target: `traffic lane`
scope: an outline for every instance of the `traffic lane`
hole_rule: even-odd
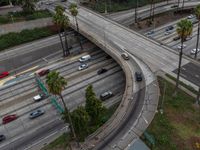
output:
[[[105,91],[105,87],[106,88],[112,89],[113,92],[116,96],[116,93],[118,93],[122,91],[122,85],[124,89],[125,83],[124,81],[119,82],[121,80],[118,79],[121,79],[122,79],[120,75],[120,78],[118,76],[116,77],[114,79],[110,78],[110,79],[118,81],[118,82],[113,82],[112,82],[113,84],[108,84],[108,82],[109,81],[99,82],[101,83],[95,82],[94,87],[98,89],[97,91],[97,95],[100,95],[100,92]],[[85,94],[85,89],[80,90],[76,91],[78,92],[72,93],[72,97],[71,98],[67,98],[67,99],[71,99],[73,101],[67,102],[68,106],[71,109],[73,109],[78,106],[76,105],[82,105],[80,104],[84,103],[84,99],[83,98]],[[46,121],[45,120],[42,116],[37,119],[42,120],[42,122],[37,122],[34,124],[43,124],[41,123]],[[30,124],[26,124],[28,123],[24,124],[25,128],[26,128],[31,125]],[[47,120],[51,120],[51,119],[53,115],[51,114]],[[32,126],[35,126],[32,121],[31,127]],[[105,85],[106,82],[108,85],[104,86],[102,85]],[[26,118],[26,123],[29,119]],[[19,129],[22,130],[22,128]],[[50,111],[52,111],[51,109]],[[24,120],[23,118],[22,120]],[[30,130],[29,128],[28,130]],[[119,80],[116,80],[117,79]],[[117,86],[118,85],[120,86]],[[78,94],[79,93],[81,94]],[[65,98],[66,100],[66,97]],[[56,114],[55,115],[56,117]]]
[[[92,83],[92,85],[97,97],[99,98],[101,94],[109,90],[110,91],[114,94],[113,95],[117,97],[118,97],[118,94],[121,93],[123,94],[125,85],[125,79],[120,79],[123,73],[118,73],[121,75],[117,76],[111,76],[97,82]],[[65,102],[68,104],[69,108],[74,108],[79,105],[83,104],[85,101],[85,90],[91,83],[92,82],[88,82],[84,87],[76,91],[76,93],[68,93],[64,98]],[[107,102],[111,99],[107,99],[106,102]],[[114,82],[107,82],[109,81],[116,81]],[[113,98],[114,99],[116,97],[113,97]],[[76,98],[76,102],[75,100]]]
[[[55,52],[56,51],[61,51],[61,47],[60,43],[56,43],[56,44],[48,46],[42,48],[38,48],[37,50],[29,52],[30,53],[26,53],[19,55],[15,56],[9,59],[3,60],[0,61],[0,64],[3,64],[3,66],[1,66],[2,71],[6,71],[13,70],[16,68],[20,67],[35,61],[44,57]]]
[[[24,125],[26,129],[29,126],[34,126],[29,124],[31,123],[26,123],[27,122],[29,121],[29,118],[24,116],[28,116],[26,114],[30,113],[31,111],[29,110],[35,110],[37,108],[41,108],[40,105],[40,104],[44,103],[48,103],[44,101],[41,102],[43,103],[35,103],[34,105],[30,106],[27,107],[26,110],[23,110],[23,109],[16,112],[18,115],[22,114],[20,115],[25,114],[19,118],[21,119],[21,120],[27,124]],[[120,79],[124,79],[121,77],[121,74],[117,74],[117,77],[116,74],[112,74],[111,78],[108,79],[110,80],[114,80],[118,79],[118,80],[116,80],[121,82],[120,83],[116,82],[114,83],[116,84],[110,84],[105,87],[106,86],[102,86],[104,90],[110,86],[112,86],[111,90],[113,88],[114,90],[113,86],[114,87],[120,88],[116,86],[119,84],[120,85],[124,85],[122,84],[126,81],[121,81],[120,80]],[[86,86],[82,86],[80,83],[76,88],[78,88],[78,90],[72,90],[74,91],[69,93],[71,93],[76,92],[80,90],[81,90],[83,94],[84,92],[84,88],[85,90]],[[92,83],[90,82],[99,83],[95,80],[97,79],[92,79],[96,81],[91,81],[93,80],[86,82],[90,84]],[[22,128],[18,129],[15,133],[15,135],[22,130],[20,129]],[[74,97],[70,98],[73,100],[72,103],[74,102],[79,103],[76,101],[78,100],[74,101]],[[12,128],[14,131],[14,128],[17,128],[18,124]],[[47,105],[42,107],[45,107],[43,108],[48,107],[52,105]],[[108,83],[108,80],[105,79],[104,82]],[[84,97],[85,94],[84,94],[80,96],[81,98]],[[100,87],[98,91],[100,91],[101,93]],[[63,94],[63,95],[65,99],[65,94]],[[12,122],[10,124],[14,123],[16,122]],[[115,91],[113,91],[114,93],[115,95]],[[100,83],[102,82],[100,81],[99,81]],[[103,83],[104,85],[106,84],[104,83]],[[119,92],[121,89],[119,90],[118,88]],[[74,94],[77,95],[77,93]],[[67,95],[69,95],[68,93]],[[75,98],[77,99],[79,98]],[[74,105],[73,107],[75,107]]]
[[[47,136],[53,134],[51,133],[58,132],[67,125],[65,124],[64,124],[62,120],[58,119],[52,122],[48,122],[48,125],[43,126],[39,125],[37,126],[41,128],[39,128],[30,132],[24,133],[22,133],[22,136],[20,138],[14,139],[10,142],[9,142],[2,146],[0,145],[1,150],[20,150],[24,149],[30,145],[34,143],[36,143],[40,141]]]
[[[33,79],[30,81],[27,82],[33,82],[31,81],[35,82],[31,84],[22,82],[21,84],[16,85],[15,90],[11,90],[11,92],[9,91],[3,95],[1,95],[1,100],[6,100],[4,99],[12,98],[14,95],[16,99],[18,97],[22,96],[19,94],[24,94],[22,93],[27,92],[34,89],[36,92],[37,85],[35,80],[33,76]],[[62,76],[67,76],[65,75],[71,74],[75,72],[77,72],[78,68],[80,64],[80,62],[76,61],[78,62],[75,62],[70,65],[62,66],[62,70],[60,67],[58,71],[58,73],[59,71]],[[97,55],[94,60],[89,62],[90,66],[92,66],[101,61],[106,59],[106,55],[105,53],[101,53]],[[42,77],[43,80],[46,80],[45,77]],[[21,87],[19,89],[19,86],[23,86]],[[26,85],[26,84],[30,84],[28,85]],[[64,72],[66,73],[61,73]],[[106,61],[108,61],[107,59]],[[23,84],[24,84],[25,84],[24,86]]]
[[[131,126],[137,118],[141,110],[143,105],[142,105],[144,101],[145,92],[145,88],[143,88],[141,89],[133,95],[134,99],[135,100],[130,101],[130,105],[133,107],[130,107],[127,111],[126,115],[124,116],[123,120],[126,120],[122,122],[121,122],[119,126],[111,133],[107,136],[105,138],[102,142],[95,146],[95,150],[109,150],[113,148],[114,148],[113,145],[116,141],[116,140],[121,138],[130,128]]]
[[[49,105],[45,105],[37,109],[33,108],[29,108],[32,110],[27,113],[20,116],[16,120],[11,122],[4,125],[1,125],[0,128],[1,133],[3,133],[2,130],[5,131],[4,128],[5,128],[7,132],[4,132],[4,135],[8,138],[6,138],[7,140],[6,141],[12,138],[17,136],[21,134],[20,133],[26,132],[35,128],[38,124],[42,125],[43,124],[49,120],[51,120],[52,116],[53,118],[57,118],[58,117],[57,110],[54,109],[52,105],[48,104]],[[42,116],[38,116],[40,117],[34,119],[30,119],[29,116],[30,112],[34,111],[39,109],[44,110],[45,112]],[[15,113],[18,114],[18,112]]]
[[[189,63],[187,64],[183,66],[182,65],[181,72],[180,76],[194,84],[198,86],[200,86],[200,70],[198,65],[191,63]],[[177,71],[177,69],[173,71],[173,72],[177,74],[178,69]]]
[[[7,114],[12,113],[18,110],[24,108],[22,107],[27,107],[32,104],[34,105],[34,103],[33,96],[37,95],[37,92],[26,95],[25,95],[21,97],[18,99],[14,99],[14,101],[10,102],[8,102],[0,107],[1,109],[2,107],[1,112],[0,110],[2,116]],[[91,72],[85,72],[88,74],[83,74],[80,72],[78,72],[78,74],[79,76],[72,75],[73,79],[71,77],[69,81],[67,77],[68,83],[68,85],[66,89],[67,89],[89,78],[91,78],[97,76],[98,76],[96,70],[92,69],[94,70],[88,70]],[[121,70],[121,69],[116,62],[108,63],[104,62],[99,68],[104,68],[108,69],[108,71],[112,73],[114,71],[117,69],[117,70]],[[81,78],[80,76],[81,73]],[[35,90],[37,91],[36,88]]]

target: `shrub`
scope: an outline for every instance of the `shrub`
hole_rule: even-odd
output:
[[[3,50],[7,48],[21,44],[27,42],[31,41],[45,37],[55,34],[57,32],[50,30],[52,29],[48,27],[44,27],[42,28],[37,28],[30,30],[24,30],[18,33],[14,33],[14,32],[3,35],[0,36],[0,50]]]

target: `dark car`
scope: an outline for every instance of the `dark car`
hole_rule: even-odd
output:
[[[142,73],[140,72],[135,72],[135,77],[136,81],[142,81]]]
[[[171,25],[172,26],[168,26],[165,30],[166,31],[170,31],[174,29],[175,28]]]
[[[0,79],[5,77],[9,75],[9,72],[4,72],[0,73]]]
[[[111,59],[112,58],[109,54],[108,56],[107,54],[106,59]]]
[[[2,121],[4,125],[5,124],[17,119],[18,118],[16,114],[12,114],[14,115],[10,115],[3,117]]]
[[[105,92],[100,95],[100,99],[103,101],[113,96],[113,93],[110,91],[106,91],[108,92]]]
[[[29,118],[32,119],[36,118],[44,114],[46,112],[43,110],[37,109],[39,110],[36,110],[30,113]]]
[[[178,37],[174,37],[173,40],[176,41],[180,39],[180,36],[176,36]]]
[[[44,69],[38,72],[39,77],[40,76],[43,76],[49,73],[50,71],[50,69]]]
[[[177,8],[179,6],[175,4],[176,5],[172,5],[171,8]]]
[[[97,73],[99,75],[104,73],[108,71],[107,69],[103,68],[102,68],[98,70]]]
[[[0,137],[0,142],[6,139],[5,135],[1,134]]]

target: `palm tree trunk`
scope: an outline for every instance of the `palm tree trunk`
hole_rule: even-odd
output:
[[[181,49],[179,55],[179,61],[178,70],[176,84],[174,94],[175,97],[177,95],[177,91],[179,86],[179,81],[181,69],[182,57],[183,52],[182,54],[183,46],[183,38],[181,38]]]
[[[65,37],[65,42],[66,56],[68,56],[70,54],[69,49],[67,36],[66,29],[64,29]]]
[[[182,5],[182,9],[183,11],[184,7],[185,0],[183,0]]]
[[[154,16],[155,4],[154,0],[152,0],[153,2],[152,15],[152,20],[154,23]]]
[[[137,23],[137,14],[138,4],[138,0],[136,0],[135,15],[135,23]]]
[[[71,118],[70,114],[67,107],[65,102],[64,101],[62,94],[59,95],[64,106],[65,111],[67,114],[69,121],[70,126],[70,130],[72,134],[74,139],[76,139],[76,135],[75,132]]]
[[[197,56],[198,50],[197,52],[198,49],[199,41],[200,27],[200,21],[198,21],[198,26],[197,39],[196,46],[195,57],[194,57],[196,60]]]
[[[58,30],[59,36],[61,43],[61,44],[63,51],[63,57],[65,57],[65,51],[64,46],[61,35],[61,29],[59,28]]]
[[[150,12],[149,17],[151,20],[152,12],[153,4],[153,0],[151,0],[150,8]]]
[[[75,17],[77,30],[78,34],[79,43],[80,43],[81,50],[83,50],[83,48],[80,37],[79,28],[78,24],[77,17]]]

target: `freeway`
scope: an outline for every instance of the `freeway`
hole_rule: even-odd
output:
[[[179,52],[178,46],[180,46],[180,39],[174,40],[174,38],[178,37],[177,33],[176,32],[176,25],[179,20],[172,22],[164,25],[155,29],[153,34],[148,35],[147,33],[144,34],[149,36],[148,37],[153,39],[173,49],[174,51]],[[198,86],[200,85],[200,81],[199,78],[200,74],[200,70],[198,65],[194,63],[189,63],[189,64],[182,66],[181,72],[181,76],[189,81],[194,84]],[[194,58],[194,53],[192,53],[190,52],[194,49],[196,49],[197,33],[197,26],[198,26],[195,22],[193,25],[193,32],[191,36],[184,42],[185,47],[183,49],[183,53],[187,56],[191,58]],[[171,30],[167,32],[166,33],[166,28],[170,26],[171,26],[175,27]],[[198,52],[197,59],[199,59],[200,57],[199,53]],[[176,73],[178,71],[176,70],[172,71]],[[193,20],[196,18],[191,18],[193,19],[189,19],[189,20]]]
[[[5,103],[1,103],[1,116],[12,113],[15,113],[20,116],[18,119],[8,124],[0,126],[0,133],[5,134],[7,138],[6,141],[0,144],[1,149],[13,149],[14,146],[16,150],[17,149],[22,149],[34,142],[31,138],[37,139],[36,137],[42,138],[47,128],[52,130],[52,132],[56,130],[60,130],[65,125],[60,121],[60,116],[52,106],[48,99],[42,101],[38,103],[33,102],[32,96],[37,93],[37,88],[32,85],[26,84],[25,88],[29,89],[33,94],[31,95],[27,95],[27,92],[20,89],[18,84],[12,85],[15,89],[16,93],[20,93],[20,96],[16,95],[14,99],[11,95],[11,99],[9,102],[9,98],[2,100]],[[64,98],[70,110],[76,109],[77,105],[82,105],[84,102],[84,90],[88,84],[93,84],[94,89],[96,92],[97,96],[106,91],[111,89],[115,96],[110,99],[109,101],[105,101],[105,105],[108,107],[121,100],[123,92],[124,86],[124,76],[122,71],[120,67],[110,58],[106,58],[107,55],[99,50],[92,52],[93,61],[89,62],[89,68],[84,71],[77,72],[77,69],[79,65],[79,62],[75,61],[71,63],[62,62],[57,66],[54,65],[54,69],[58,70],[68,81],[68,85],[63,92]],[[45,114],[39,118],[32,121],[29,120],[28,115],[30,112],[39,108],[45,110]],[[97,75],[96,71],[103,66],[109,70],[106,73],[101,75]],[[1,96],[9,93],[10,88],[6,88]],[[29,80],[21,81],[25,83],[24,84],[30,80],[35,80],[30,78]],[[116,81],[110,83],[107,81]],[[60,123],[62,123],[58,126],[55,126]],[[41,127],[37,125],[40,123]],[[35,94],[33,92],[35,88]],[[37,134],[35,133],[37,130]]]
[[[135,22],[135,16],[134,18],[135,10],[133,9],[130,10],[122,11],[121,12],[113,13],[106,15],[106,16],[115,21],[122,24],[127,26]],[[162,2],[157,4],[155,4],[155,9],[154,14],[158,14],[169,11],[170,11],[178,9],[176,8],[171,7],[175,4],[177,4],[173,2],[175,1],[169,1],[169,4],[166,4],[166,2]],[[150,11],[149,13],[150,7],[150,5],[146,5],[148,6],[139,7],[138,10],[138,17],[140,20],[149,17]],[[198,0],[187,0],[189,1],[185,1],[185,3],[184,7],[187,8],[191,8],[195,6],[200,3]],[[182,3],[179,5],[182,6]]]

